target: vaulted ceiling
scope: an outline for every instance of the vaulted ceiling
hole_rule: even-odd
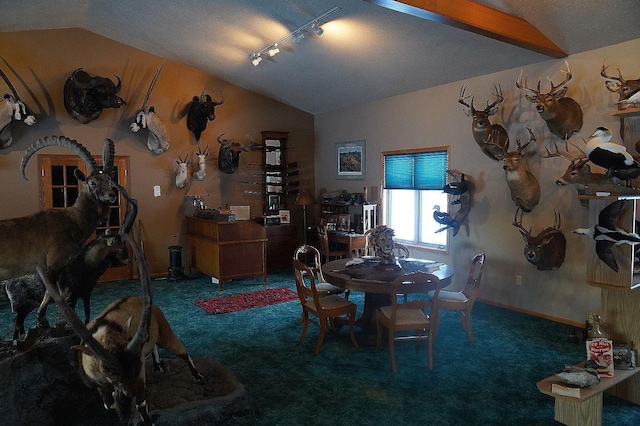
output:
[[[380,0],[136,0],[33,0],[26,2],[1,0],[0,32],[68,28],[82,28],[169,60],[189,66],[313,114],[328,112],[370,101],[547,60],[640,38],[640,0],[478,0],[408,0],[402,1]],[[250,54],[261,50],[335,6],[341,8],[328,17],[321,38],[310,31],[297,45],[288,40],[281,44],[279,55],[266,58],[256,67],[249,60]],[[525,37],[536,30],[546,46],[542,48]]]

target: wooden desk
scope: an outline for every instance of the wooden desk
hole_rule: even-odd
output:
[[[192,217],[187,217],[187,243],[189,266],[218,279],[219,290],[223,290],[223,283],[230,279],[252,277],[262,275],[264,284],[266,282],[266,244],[267,240],[265,230],[262,226],[250,221],[216,222],[212,220]]]
[[[349,251],[353,258],[354,254],[358,257],[364,249],[366,244],[366,236],[363,234],[352,233],[336,231],[329,231],[328,234],[330,242],[342,243],[347,245]]]
[[[361,267],[347,269],[346,264],[353,259],[341,259],[325,263],[321,268],[326,281],[339,287],[365,293],[364,308],[362,316],[355,322],[358,326],[374,330],[376,321],[375,317],[377,308],[381,306],[390,305],[391,289],[390,283],[403,274],[419,271],[432,273],[440,279],[443,288],[449,285],[454,272],[452,267],[442,263],[419,259],[408,258],[399,260],[402,270],[382,270],[374,268]]]
[[[623,382],[639,372],[640,368],[636,368],[631,370],[615,370],[614,377],[603,377],[598,384],[581,389],[581,396],[578,398],[556,394],[552,392],[552,384],[563,384],[557,377],[551,376],[538,382],[537,386],[540,392],[555,397],[554,416],[555,420],[566,425],[585,426],[601,426],[602,420],[603,392],[617,385],[624,386]],[[583,366],[583,363],[578,366]]]

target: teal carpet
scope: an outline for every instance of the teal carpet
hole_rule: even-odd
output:
[[[398,373],[392,373],[386,344],[378,353],[364,331],[355,329],[360,349],[353,348],[344,327],[337,335],[327,334],[319,356],[311,355],[318,336],[317,327],[311,326],[304,344],[298,344],[301,329],[299,301],[295,301],[214,316],[195,305],[193,301],[266,288],[257,280],[247,279],[228,282],[222,294],[207,276],[178,282],[153,280],[154,301],[164,312],[174,330],[194,357],[207,356],[215,358],[232,371],[254,396],[260,409],[258,425],[527,425],[553,425],[553,398],[539,393],[535,383],[566,364],[572,364],[584,359],[584,346],[568,342],[569,326],[480,303],[475,304],[472,322],[476,344],[471,345],[455,312],[442,312],[439,334],[434,343],[434,369],[429,371],[426,345],[417,353],[413,343],[396,343]],[[640,407],[605,395],[603,425],[640,425]],[[92,317],[111,301],[120,296],[139,293],[139,284],[133,281],[99,284],[92,296]],[[269,274],[267,288],[286,287],[296,291],[291,271]],[[9,339],[12,317],[8,302],[0,299],[0,317],[5,339]],[[104,412],[84,425],[118,425],[115,415]],[[364,295],[353,291],[350,299],[357,303],[361,313]],[[56,308],[50,307],[48,316],[51,323],[61,318]],[[35,321],[35,312],[29,316],[26,326],[32,326]],[[173,356],[163,351],[160,356]]]

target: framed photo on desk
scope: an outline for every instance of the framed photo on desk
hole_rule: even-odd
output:
[[[336,230],[345,232],[349,232],[350,230],[350,215],[348,214],[338,214],[337,217],[337,221]]]

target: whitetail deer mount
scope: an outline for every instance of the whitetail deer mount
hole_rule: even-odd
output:
[[[553,226],[545,227],[538,235],[534,236],[531,233],[531,227],[528,231],[522,227],[522,210],[517,208],[514,219],[513,226],[518,228],[525,243],[524,254],[526,260],[530,263],[536,266],[538,270],[550,270],[554,268],[560,268],[564,261],[566,249],[566,238],[560,229],[561,223],[561,218],[559,213],[554,210],[555,217]]]
[[[496,100],[490,104],[488,100],[484,110],[476,110],[473,103],[473,96],[465,96],[466,85],[462,86],[458,102],[466,107],[462,110],[466,115],[472,118],[472,132],[476,142],[484,154],[493,159],[499,161],[503,159],[504,153],[504,148],[508,143],[508,136],[506,131],[502,125],[490,123],[489,117],[495,115],[498,110],[497,105],[504,101],[501,88],[494,84]],[[467,103],[464,99],[471,98],[471,102]]]
[[[522,145],[516,137],[517,146],[517,150],[508,152],[509,143],[506,145],[504,151],[504,163],[505,177],[511,192],[511,197],[515,204],[525,212],[529,212],[539,203],[540,195],[540,186],[538,180],[529,170],[526,157],[523,152],[536,138],[528,127],[530,138],[526,144]]]
[[[524,96],[530,102],[536,104],[536,110],[545,121],[551,133],[562,139],[567,139],[580,130],[583,123],[583,114],[580,105],[573,99],[565,96],[568,89],[566,85],[571,80],[572,76],[568,63],[565,60],[566,68],[566,76],[564,81],[555,86],[549,78],[551,89],[548,93],[541,93],[539,78],[536,89],[529,88],[527,84],[527,77],[523,77],[522,71],[515,85],[520,89],[531,93]]]

